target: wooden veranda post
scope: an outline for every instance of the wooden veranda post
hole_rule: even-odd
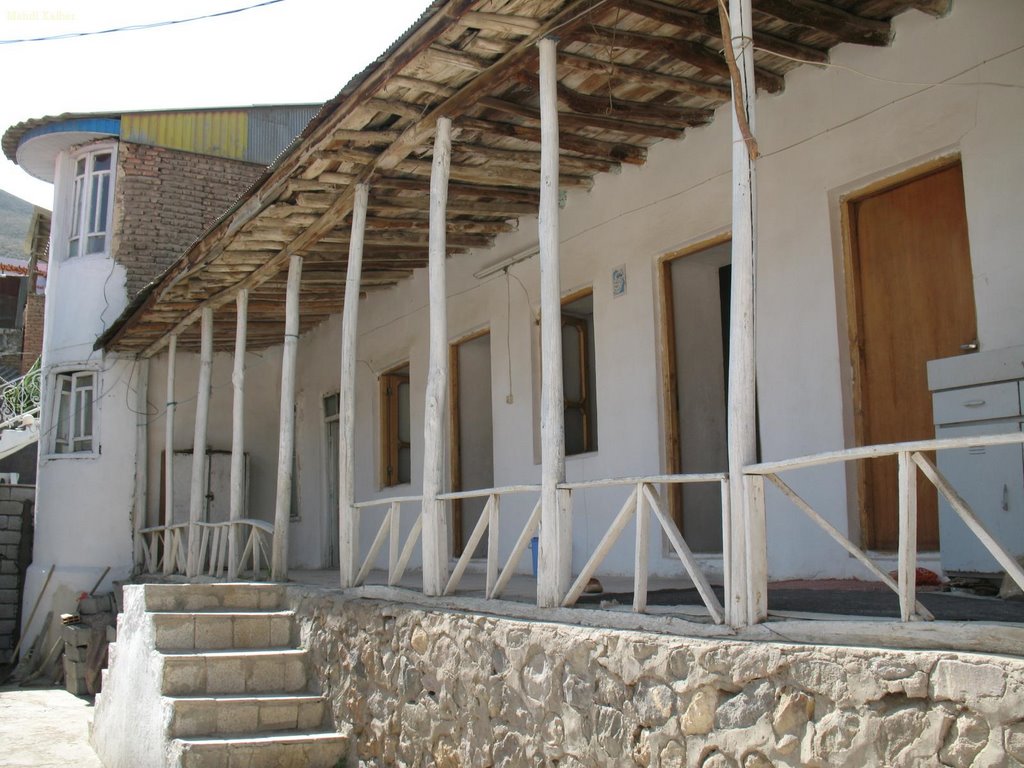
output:
[[[244,418],[245,383],[245,358],[247,343],[248,289],[242,288],[236,296],[236,329],[232,379],[233,392],[232,411],[232,441],[230,467],[230,487],[229,520],[233,522],[243,518],[246,488],[245,467]],[[233,525],[229,529],[227,574],[229,579],[238,578],[238,558],[241,546],[240,533],[237,526]]]
[[[571,584],[572,532],[568,509],[557,486],[565,480],[564,401],[563,389],[558,217],[559,205],[559,147],[557,101],[556,38],[547,37],[539,41],[541,136],[541,166],[540,199],[538,216],[541,294],[541,345],[542,367],[541,424],[542,467],[541,522],[537,599],[540,607],[558,607]]]
[[[172,574],[173,566],[170,556],[171,540],[172,536],[169,527],[173,520],[174,473],[173,468],[174,420],[176,407],[174,386],[176,359],[177,335],[173,334],[169,337],[168,348],[165,421],[164,492],[164,522],[165,526],[163,548],[163,574]]]
[[[148,475],[148,426],[150,415],[148,411],[149,359],[143,358],[137,361],[136,395],[135,402],[136,428],[136,455],[135,492],[133,520],[135,563],[143,565],[143,548],[145,543],[140,531],[146,527]],[[34,282],[30,281],[29,285],[34,287]]]
[[[202,310],[201,321],[201,343],[193,447],[190,490],[188,549],[187,566],[187,575],[192,578],[198,574],[202,566],[201,537],[198,523],[204,520],[206,493],[206,474],[207,430],[212,378],[213,338],[213,311],[211,307],[207,307]]]
[[[423,588],[425,594],[438,596],[443,594],[448,578],[448,530],[445,502],[436,498],[443,492],[444,464],[444,427],[447,422],[446,415],[449,352],[447,341],[446,268],[446,215],[451,146],[451,119],[440,117],[436,126],[430,187],[428,255],[430,334],[428,375],[425,400],[422,520],[423,524]]]
[[[288,538],[291,510],[295,416],[295,385],[299,323],[299,297],[303,258],[294,253],[290,258],[287,283],[281,382],[278,465],[272,555],[271,578],[275,581],[286,581],[288,573]]]
[[[758,515],[751,512],[750,497],[743,481],[743,467],[756,462],[755,315],[756,213],[755,151],[751,150],[754,121],[755,92],[751,0],[730,0],[729,24],[739,83],[734,72],[733,88],[734,93],[732,163],[732,271],[728,397],[728,466],[730,477],[731,514],[726,523],[727,540],[725,544],[727,555],[726,614],[730,625],[741,626],[761,620],[760,612],[750,597],[766,592],[749,582],[748,574],[763,573],[764,547],[763,527],[757,524]]]
[[[358,310],[364,237],[369,190],[366,184],[358,184],[355,191],[349,248],[342,322],[341,367],[339,389],[340,429],[338,454],[339,548],[340,584],[342,588],[354,586],[358,567],[358,511],[355,507],[355,393]]]

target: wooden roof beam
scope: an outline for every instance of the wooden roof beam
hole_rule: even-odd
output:
[[[652,102],[643,102],[627,101],[610,96],[598,96],[581,93],[559,84],[557,91],[559,101],[576,113],[591,116],[600,115],[630,117],[634,120],[654,120],[671,126],[681,124],[688,127],[709,124],[715,115],[712,109],[702,109]]]
[[[608,158],[614,161],[636,165],[642,165],[646,160],[646,148],[630,144],[609,142],[568,133],[560,135],[560,148],[583,155],[601,158]],[[529,125],[477,118],[461,117],[455,127],[514,139],[540,146],[540,130],[537,124]]]
[[[783,22],[805,27],[832,35],[842,42],[876,46],[886,46],[891,41],[892,31],[889,22],[860,17],[817,0],[752,0],[753,10]]]
[[[710,83],[693,79],[669,75],[613,62],[607,62],[575,54],[564,53],[559,56],[558,63],[561,68],[569,68],[577,71],[607,75],[611,79],[650,86],[682,94],[690,94],[716,103],[728,100],[731,96],[730,85]]]
[[[601,45],[640,51],[660,53],[685,62],[701,70],[707,74],[726,78],[730,77],[727,63],[721,53],[694,41],[598,26],[585,26],[573,32],[572,41]],[[758,87],[770,93],[780,93],[784,87],[784,77],[762,67],[755,67],[755,77]]]
[[[591,128],[596,127],[629,135],[642,135],[666,139],[679,139],[683,134],[683,130],[649,123],[641,123],[593,115],[559,112],[559,128]],[[480,106],[526,119],[539,125],[539,111],[531,107],[493,98],[484,98],[479,101]]]
[[[532,17],[517,16],[505,14],[478,12],[468,12],[462,18],[462,24],[467,27],[481,30],[521,36],[528,35],[538,30],[541,24],[538,20]]]
[[[447,208],[448,212],[454,215],[472,215],[477,216],[500,215],[511,218],[521,215],[535,215],[538,207],[530,203],[475,201],[466,201],[459,199],[450,199]],[[426,213],[429,209],[429,200],[419,197],[371,195],[369,206],[370,210],[381,215],[394,215],[394,212],[405,212]]]
[[[539,169],[541,156],[538,151],[500,148],[482,144],[465,142],[453,142],[453,155],[460,156],[466,155],[486,160],[492,163],[509,165],[521,168]],[[600,158],[577,157],[570,155],[563,155],[560,159],[561,168],[573,174],[585,174],[616,171],[620,169],[620,164],[612,160]]]
[[[609,0],[616,6],[651,19],[676,26],[688,32],[698,32],[722,41],[722,32],[717,12],[705,14],[676,7],[657,0]],[[768,33],[755,30],[753,34],[755,47],[767,53],[773,53],[785,58],[793,58],[814,63],[825,63],[829,60],[827,52]]]

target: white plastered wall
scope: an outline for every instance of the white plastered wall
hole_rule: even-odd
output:
[[[946,154],[962,157],[981,345],[990,348],[1022,343],[1024,318],[1018,298],[1024,275],[1018,242],[1024,241],[1024,220],[1017,214],[1024,187],[1024,5],[1014,0],[956,2],[948,18],[936,19],[912,10],[894,19],[895,39],[887,50],[844,45],[832,50],[832,70],[805,67],[788,75],[785,94],[759,97],[756,130],[762,155],[759,165],[758,378],[762,449],[766,461],[843,447],[853,443],[839,202],[843,195]],[[730,225],[730,129],[727,108],[721,109],[713,124],[651,148],[646,166],[599,177],[591,193],[571,192],[561,216],[562,292],[593,286],[600,449],[566,461],[568,480],[658,473],[665,469],[659,350],[658,259],[727,231]],[[426,275],[419,269],[411,278],[360,301],[356,410],[356,500],[420,493],[422,421],[428,339]],[[449,334],[452,341],[483,327],[491,330],[495,486],[539,482],[534,446],[534,320],[539,294],[536,258],[512,267],[510,283],[502,273],[478,281],[472,273],[536,243],[536,220],[523,216],[517,233],[501,237],[493,249],[448,261]],[[334,317],[301,338],[298,367],[297,440],[300,519],[291,525],[291,566],[318,567],[324,555],[325,502],[322,396],[337,391],[340,317]],[[772,578],[863,575],[859,567],[777,495],[768,494],[770,567]],[[405,487],[379,488],[378,374],[404,361],[410,365],[413,482]],[[254,457],[253,513],[269,520],[276,455],[280,350],[262,354],[265,374],[249,376],[247,444]],[[851,530],[850,483],[841,467],[794,473],[791,484],[841,530]],[[603,534],[627,493],[619,490],[577,493],[574,502],[574,565],[578,570]],[[209,444],[229,447],[230,387],[228,358],[217,357]],[[507,554],[535,498],[505,501],[500,548]],[[629,573],[633,564],[632,528],[628,529],[605,563],[605,572]],[[660,537],[653,536],[650,555],[653,573],[678,574],[679,562],[664,556]],[[183,354],[178,387],[182,401],[193,392],[196,368]],[[159,486],[153,470],[163,441],[158,420],[150,435],[150,494]],[[363,512],[361,539],[364,552],[384,512]],[[626,295],[611,297],[611,270],[626,265]],[[182,406],[177,427],[185,448],[192,437],[187,405]],[[164,376],[158,363],[150,373],[151,400],[157,404]],[[403,533],[410,527],[415,505],[406,505]],[[958,85],[927,86],[952,78]],[[1016,83],[1011,89],[980,82]]]

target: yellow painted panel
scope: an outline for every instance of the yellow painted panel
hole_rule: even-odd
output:
[[[248,112],[244,110],[199,110],[201,111],[124,114],[121,120],[121,135],[124,140],[144,144],[240,160],[245,158],[248,144]]]

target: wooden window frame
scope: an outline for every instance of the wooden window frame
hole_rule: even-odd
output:
[[[99,371],[91,369],[61,371],[54,375],[53,388],[52,416],[53,420],[53,437],[50,447],[50,455],[58,457],[71,456],[95,456],[98,452],[97,419],[97,394],[99,379]],[[85,432],[84,416],[85,410],[81,406],[81,395],[88,393],[89,430]],[[87,385],[79,383],[87,377],[92,382]],[[87,447],[78,447],[83,443],[87,443]],[[66,384],[68,391],[64,391]],[[61,428],[66,424],[66,429]]]
[[[70,175],[71,181],[68,204],[68,229],[66,243],[66,254],[69,259],[81,256],[109,256],[111,243],[117,158],[116,146],[108,143],[90,147],[72,155],[70,162]],[[96,162],[104,155],[109,156],[109,168],[96,170]],[[102,216],[97,204],[98,198],[103,204]],[[100,244],[94,249],[95,241]]]

